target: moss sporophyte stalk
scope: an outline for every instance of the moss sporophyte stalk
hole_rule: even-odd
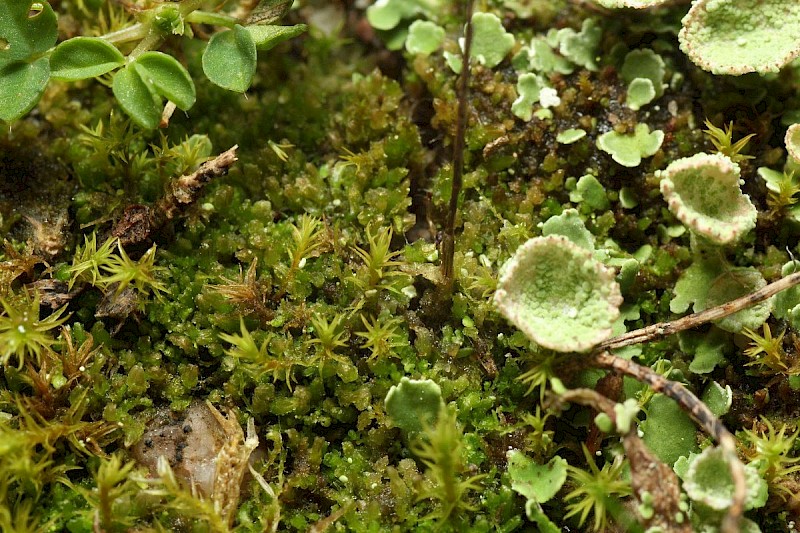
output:
[[[193,531],[441,531],[785,531],[796,517],[800,476],[797,414],[800,410],[800,93],[798,5],[795,0],[698,0],[690,4],[666,0],[517,0],[469,5],[449,0],[383,0],[361,4],[300,0],[71,1],[0,0],[0,530],[56,532]]]

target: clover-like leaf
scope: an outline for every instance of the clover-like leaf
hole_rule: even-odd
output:
[[[767,282],[756,268],[741,267],[728,269],[712,281],[708,287],[704,297],[695,303],[694,308],[697,312],[726,303],[740,297],[744,296],[764,287]],[[736,334],[745,328],[756,330],[767,320],[772,310],[773,297],[718,320],[714,322],[719,328]]]
[[[594,252],[595,248],[595,237],[586,227],[577,210],[575,209],[566,209],[559,215],[551,217],[542,225],[542,236],[559,235],[567,238],[573,243],[586,250]]]
[[[136,70],[128,66],[115,73],[112,84],[112,90],[115,97],[124,111],[128,114],[137,125],[147,129],[154,129],[158,127],[161,116],[161,101],[148,84],[144,82]]]
[[[747,195],[742,193],[739,182],[740,169],[738,165],[725,155],[701,153],[674,161],[662,172],[661,191],[673,214],[692,231],[707,238],[717,244],[725,244],[733,242],[755,227],[757,211]]]
[[[100,76],[124,64],[125,59],[118,49],[104,39],[89,37],[75,37],[59,44],[53,52],[50,58],[51,77],[58,80],[67,81],[75,81]]]
[[[698,66],[715,74],[739,75],[751,72],[765,73],[778,71],[800,54],[800,3],[795,0],[763,0],[756,2],[749,0],[696,0],[683,20],[683,27],[679,34],[681,50]]]
[[[732,390],[728,384],[724,387],[715,381],[711,381],[703,393],[701,399],[709,408],[714,415],[718,417],[725,415],[729,411],[732,404]]]
[[[444,404],[440,387],[433,381],[428,379],[422,380],[414,380],[403,377],[398,385],[392,386],[386,396],[385,401],[386,411],[394,424],[410,434],[418,433],[435,422]]]
[[[15,120],[29,111],[41,98],[50,76],[50,68],[48,58],[36,57],[47,51],[55,44],[57,36],[57,27],[55,13],[47,2],[34,2],[22,0],[0,2],[0,41],[3,45],[0,49],[0,119],[7,121]]]
[[[777,294],[775,297],[773,312],[776,318],[787,319],[793,328],[800,329],[800,287],[794,286]],[[790,261],[782,266],[781,273],[783,277],[800,271],[800,262],[796,261]]]
[[[533,104],[539,101],[541,90],[546,86],[541,77],[532,73],[526,73],[519,76],[517,83],[517,88],[518,98],[512,103],[511,110],[514,115],[526,121],[531,120],[533,113]]]
[[[594,19],[589,18],[583,21],[581,31],[577,32],[570,28],[565,28],[560,30],[555,34],[559,45],[559,52],[575,64],[582,66],[588,70],[596,71],[598,67],[596,59],[597,55],[597,48],[602,37],[602,29]]]
[[[647,79],[651,81],[657,98],[663,95],[664,87],[663,80],[666,73],[665,64],[662,58],[651,49],[637,49],[628,53],[625,58],[619,75],[628,83],[630,83],[637,79]]]
[[[572,144],[585,137],[587,133],[585,130],[578,128],[572,128],[561,131],[557,134],[556,139],[558,143],[567,145]]]
[[[639,165],[643,157],[649,157],[656,154],[664,139],[664,131],[658,130],[651,132],[647,124],[639,123],[632,134],[620,134],[615,131],[606,132],[597,138],[596,146],[605,152],[610,154],[617,163],[627,167],[635,167]]]
[[[696,427],[685,411],[681,409],[675,401],[661,394],[655,394],[647,406],[647,418],[640,425],[643,435],[643,442],[663,463],[672,464],[680,457],[697,450],[696,435]]]
[[[202,64],[204,72],[211,82],[230,91],[244,93],[250,86],[255,73],[257,56],[256,43],[251,32],[239,25],[235,25],[233,29],[215,34],[210,40],[202,56]]]
[[[186,110],[192,107],[196,99],[195,86],[187,70],[172,56],[159,52],[152,51],[143,53],[131,63],[143,80],[152,87],[155,93],[166,98],[175,104],[179,109]]]
[[[648,104],[656,98],[656,92],[652,80],[645,78],[636,78],[629,83],[626,98],[626,105],[633,110],[638,110],[644,105]]]
[[[623,302],[614,272],[594,259],[591,253],[563,237],[553,236],[532,238],[521,246],[503,268],[494,300],[501,313],[532,340],[544,347],[563,352],[585,352],[612,335],[612,325],[619,315],[619,307]]]
[[[398,26],[401,20],[409,18],[423,12],[423,3],[417,0],[378,0],[366,9],[367,20],[373,28],[380,30],[391,30]]]
[[[269,50],[280,43],[295,37],[307,31],[307,25],[303,24],[298,24],[291,26],[267,25],[262,25],[246,26],[245,28],[250,34],[256,45],[257,50],[262,51]]]

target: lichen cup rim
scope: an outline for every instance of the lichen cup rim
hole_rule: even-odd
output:
[[[721,154],[698,153],[692,156],[673,161],[661,174],[660,190],[671,212],[691,231],[717,244],[724,245],[734,242],[755,227],[757,211],[747,195],[742,192],[739,184],[740,174],[739,166],[729,158]],[[708,202],[705,206],[709,211],[701,211],[702,198],[691,197],[691,191],[685,190],[685,183],[675,181],[686,172],[698,172],[689,183],[696,185],[699,178],[709,178],[716,181],[713,185],[730,186],[727,198],[717,198],[717,202]],[[702,191],[713,191],[712,187],[705,187]],[[727,185],[722,181],[727,179]],[[724,191],[714,191],[718,194]]]
[[[753,38],[752,33],[762,28],[768,28],[771,36],[786,32],[786,26],[793,24],[790,10],[794,7],[799,10],[794,14],[795,22],[800,27],[800,4],[793,0],[773,0],[772,4],[780,2],[783,10],[777,17],[770,17],[766,10],[765,2],[757,2],[758,10],[749,10],[745,9],[757,4],[751,0],[694,0],[693,4],[682,20],[682,27],[679,33],[680,48],[694,63],[703,69],[717,75],[740,75],[752,72],[762,73],[775,73],[800,55],[800,37],[796,37],[780,46],[763,38]],[[748,33],[734,34],[726,33],[723,38],[719,38],[715,51],[714,40],[702,37],[715,34],[705,22],[710,18],[721,23],[721,15],[709,17],[708,7],[718,10],[730,7],[750,13],[750,23],[753,28]],[[747,57],[746,50],[757,50],[763,47],[769,52]],[[783,25],[777,29],[768,22],[773,19],[780,20]],[[742,25],[733,23],[729,25],[740,27]]]
[[[586,352],[612,335],[612,323],[619,317],[619,307],[623,301],[619,285],[615,279],[615,271],[596,260],[589,251],[578,246],[563,236],[534,237],[518,248],[513,257],[504,265],[494,298],[495,305],[507,319],[540,346],[561,352]],[[546,264],[555,259],[555,264]]]

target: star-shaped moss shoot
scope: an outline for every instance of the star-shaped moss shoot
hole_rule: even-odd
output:
[[[564,237],[552,235],[531,239],[521,246],[504,267],[494,300],[501,313],[531,339],[541,346],[561,352],[586,352],[612,334],[612,323],[619,317],[619,308],[623,300],[613,271],[594,259],[589,251],[578,246]]]
[[[675,161],[662,172],[661,191],[672,213],[692,231],[718,244],[726,244],[736,241],[755,226],[757,211],[747,195],[742,193],[739,180],[740,172],[739,166],[725,155],[700,153],[693,156]]]
[[[795,0],[761,0],[757,2],[750,0],[697,0],[683,19],[683,27],[679,34],[680,47],[696,65],[715,74],[739,75],[751,72],[765,73],[778,71],[800,54],[800,3]]]

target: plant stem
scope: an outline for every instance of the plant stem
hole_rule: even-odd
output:
[[[718,306],[668,322],[659,323],[619,335],[605,341],[596,347],[597,351],[610,350],[657,339],[699,326],[705,323],[720,319],[763,301],[782,291],[800,284],[800,271],[784,277],[752,293]]]
[[[163,40],[163,36],[158,32],[150,28],[150,30],[147,34],[128,55],[126,59],[127,63],[129,63],[136,59],[137,57],[146,52],[157,48]]]
[[[189,14],[185,17],[185,21],[189,23],[197,23],[206,24],[231,28],[240,21],[236,18],[225,14],[197,10]]]
[[[451,192],[447,216],[441,244],[442,260],[441,266],[444,283],[449,286],[453,284],[454,273],[455,221],[458,208],[458,202],[462,186],[465,133],[467,118],[467,98],[470,68],[470,55],[473,31],[471,19],[472,18],[473,0],[468,0],[466,8],[466,23],[464,45],[462,52],[462,69],[457,90],[458,102],[456,130],[453,147],[452,168],[453,174]]]
[[[113,44],[118,44],[143,39],[150,30],[146,24],[140,23],[136,23],[136,24],[104,35],[99,37],[106,41]]]
[[[179,9],[181,16],[186,17],[191,13],[201,8],[205,0],[184,0],[180,2]]]

